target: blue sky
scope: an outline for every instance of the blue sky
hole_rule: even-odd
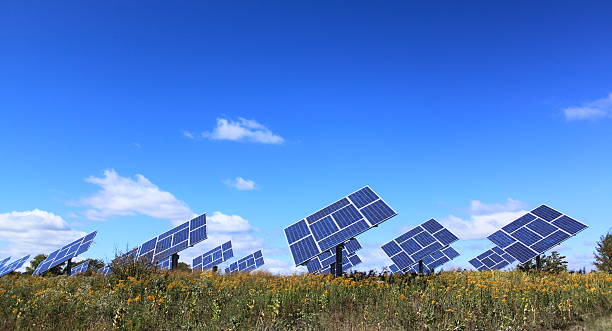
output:
[[[380,246],[403,230],[436,217],[464,239],[455,246],[462,255],[451,265],[468,268],[467,260],[492,246],[484,237],[511,217],[544,203],[588,224],[589,228],[560,247],[573,268],[590,267],[595,241],[611,227],[612,177],[612,65],[612,11],[608,4],[530,3],[417,4],[406,2],[375,3],[335,1],[314,3],[254,2],[215,3],[198,1],[170,2],[111,1],[84,4],[80,1],[18,1],[0,4],[0,153],[0,256],[47,253],[88,231],[99,230],[95,244],[84,257],[111,259],[115,251],[144,242],[194,213],[207,212],[212,219],[211,239],[182,253],[184,261],[230,237],[242,255],[263,247],[268,268],[275,272],[292,271],[291,256],[281,229],[364,185],[371,185],[400,215],[358,238],[364,246],[362,269],[388,265]]]

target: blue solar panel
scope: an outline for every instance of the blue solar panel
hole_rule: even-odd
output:
[[[352,268],[361,263],[362,262],[358,255],[354,254],[347,258],[343,256],[343,262],[342,269],[343,271],[347,271]],[[331,272],[331,268],[328,264],[327,268],[324,268],[316,272],[317,273],[323,274],[327,274]]]
[[[322,253],[307,262],[306,265],[308,272],[313,273],[318,272],[325,269],[329,269],[330,265],[336,262],[336,258],[335,249],[333,249]],[[356,239],[352,239],[343,245],[345,246],[342,251],[343,262],[343,266],[350,263],[350,259],[355,253],[357,251],[363,247],[359,243]]]
[[[123,256],[129,256],[158,265],[163,260],[167,262],[165,258],[195,245],[195,244],[207,239],[206,222],[206,214],[202,214],[189,221],[182,224],[144,243],[134,250]]]
[[[460,255],[455,249],[449,246],[441,250],[437,251],[430,255],[423,258],[423,272],[428,272],[433,270],[438,267],[439,267],[457,257]],[[416,265],[415,263],[411,268],[407,269],[411,272],[419,273],[418,260]]]
[[[475,268],[480,271],[487,270],[499,270],[507,266],[511,263],[515,261],[512,257],[505,253],[498,247],[494,247],[477,256],[477,257],[468,261]]]
[[[48,257],[39,264],[36,269],[33,273],[33,275],[39,275],[60,264],[88,250],[94,239],[97,233],[95,231],[51,253]]]
[[[112,271],[111,267],[107,265],[97,270],[99,271],[96,271],[104,276],[107,276],[111,274],[112,272]]]
[[[382,246],[383,250],[400,270],[406,270],[420,260],[437,253],[459,239],[439,223],[433,219],[431,219],[399,236],[392,241]],[[441,257],[439,254],[431,257],[432,269],[444,263],[453,258],[447,256]],[[444,259],[443,263],[438,258]]]
[[[89,266],[89,261],[86,261],[76,266],[71,268],[70,272],[70,276],[74,276],[78,274],[83,273],[87,271]]]
[[[22,267],[25,262],[29,259],[29,255],[25,256],[20,259],[16,260],[9,264],[4,266],[0,267],[0,277],[1,277],[18,269]]]
[[[396,274],[403,274],[403,272],[394,264],[393,264],[388,267],[391,273]]]
[[[570,237],[587,228],[587,225],[577,221],[545,205],[542,205],[505,226],[488,237],[491,241],[514,259],[522,263],[526,262],[540,254],[546,252]],[[513,262],[506,258],[509,263]]]
[[[158,264],[156,264],[160,269],[165,270],[172,270],[172,256],[168,256],[164,258],[163,258],[156,263]]]
[[[10,259],[10,257],[9,257],[7,258],[6,258],[0,261],[0,268],[6,264],[6,261],[7,263]]]
[[[232,248],[231,241],[230,241],[216,247],[209,251],[193,259],[192,267],[192,271],[202,271],[210,269],[228,260],[233,257],[233,252]]]
[[[300,265],[342,243],[346,242],[360,234],[396,215],[394,211],[372,190],[367,186],[349,195],[328,206],[285,228],[285,232],[295,264]]]
[[[251,271],[260,267],[264,264],[263,256],[261,250],[249,255],[238,260],[238,261],[231,264],[225,269],[225,273],[240,272],[246,272]]]

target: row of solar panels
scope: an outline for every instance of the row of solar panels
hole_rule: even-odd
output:
[[[146,242],[121,257],[135,259],[156,265],[163,269],[172,269],[172,255],[207,239],[206,222],[206,215],[203,214],[168,231]],[[53,252],[37,266],[33,274],[39,275],[87,251],[90,247],[97,233],[95,231]],[[193,259],[193,271],[201,271],[210,269],[233,257],[231,242],[229,241]],[[241,259],[226,270],[227,272],[242,271],[248,271],[258,268],[264,264],[263,256],[260,250]],[[21,268],[25,262],[29,259],[29,255],[6,265],[10,257],[0,261],[0,277]],[[89,267],[89,261],[86,261],[70,269],[71,276],[87,271]],[[108,276],[112,271],[110,266],[106,266],[97,271]]]
[[[361,262],[354,252],[361,248],[355,237],[398,214],[370,188],[367,186],[286,227],[285,234],[296,266],[306,265],[309,272],[316,273],[329,269],[329,265],[335,262],[335,246],[343,244],[350,246],[352,241],[360,247],[353,250],[343,248],[343,268],[353,256]],[[516,261],[523,263],[549,250],[588,227],[587,226],[547,206],[543,205],[510,223],[488,237],[496,246],[473,259],[469,261],[477,270],[493,270],[503,268]],[[449,245],[459,240],[456,236],[432,218],[380,247],[393,262],[389,269],[392,273],[417,272],[421,267],[423,272],[428,272],[459,256],[458,252]]]

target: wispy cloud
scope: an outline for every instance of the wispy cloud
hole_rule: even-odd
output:
[[[269,144],[281,144],[284,142],[284,138],[274,133],[268,128],[254,120],[248,120],[243,118],[239,118],[235,121],[223,118],[218,118],[216,127],[211,131],[202,133],[203,137],[214,140],[224,140],[250,142]]]
[[[511,199],[513,198],[508,198],[505,203],[491,204],[484,203],[479,200],[472,200],[470,204],[470,209],[471,213],[476,214],[485,214],[501,212],[517,211],[525,208],[525,204],[517,200]]]
[[[196,138],[194,133],[189,131],[184,131],[186,130],[182,131],[182,135],[187,138],[191,139],[195,139]]]
[[[224,183],[230,187],[234,188],[238,190],[247,191],[256,189],[255,182],[252,180],[245,179],[241,177],[237,177],[234,179],[229,179],[224,181]]]
[[[585,103],[581,106],[565,108],[563,112],[565,116],[566,120],[570,121],[581,120],[595,120],[605,118],[612,118],[612,93],[605,98]]]
[[[142,175],[137,174],[132,178],[120,176],[114,169],[104,171],[104,177],[89,177],[85,181],[100,186],[101,190],[91,196],[81,200],[81,204],[90,207],[85,213],[86,217],[92,220],[104,220],[112,216],[145,215],[161,219],[185,221],[195,214],[184,202],[179,200],[170,193],[162,190]]]

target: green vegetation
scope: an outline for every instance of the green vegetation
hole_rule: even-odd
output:
[[[599,242],[597,244],[595,256],[594,255],[595,260],[594,264],[596,268],[600,271],[605,272],[612,273],[612,233],[607,233],[606,235],[601,237]]]
[[[556,251],[552,251],[550,255],[544,254],[540,255],[541,265],[541,271],[555,273],[563,272],[567,271],[567,261],[565,261],[566,256],[562,256]],[[524,271],[529,271],[537,269],[535,259],[532,259],[527,262],[523,264],[517,266],[517,270]]]
[[[136,266],[139,277],[112,275],[106,278],[97,275],[41,277],[14,274],[0,278],[0,329],[69,329],[73,330],[148,329],[248,330],[255,329],[278,330],[348,330],[377,329],[392,330],[413,329],[448,330],[549,329],[574,328],[590,321],[603,320],[612,313],[612,275],[604,273],[583,274],[530,272],[449,272],[427,276],[383,276],[356,274],[338,278],[317,275],[275,276],[263,273],[220,275],[214,273],[158,272]]]

